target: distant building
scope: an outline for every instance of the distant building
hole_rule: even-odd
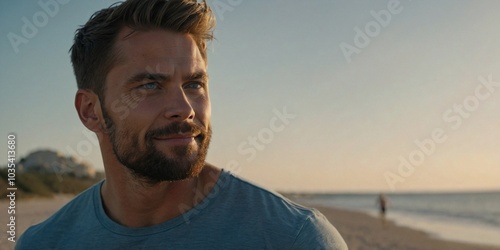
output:
[[[94,178],[96,175],[96,170],[90,165],[84,162],[77,162],[74,157],[66,157],[59,153],[54,151],[48,150],[40,150],[34,152],[23,158],[21,160],[18,164],[18,170],[22,172],[51,173],[66,174],[81,178]]]

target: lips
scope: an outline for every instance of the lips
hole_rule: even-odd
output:
[[[148,131],[146,135],[147,140],[151,142],[159,143],[160,145],[171,146],[184,145],[188,145],[195,142],[195,138],[201,140],[204,133],[201,127],[197,125],[191,123],[183,122],[176,122],[164,127]]]
[[[200,133],[184,133],[178,132],[180,133],[167,135],[161,136],[157,136],[152,139],[161,140],[180,139],[193,138],[194,138],[200,135]]]
[[[182,133],[180,134],[170,134],[172,135],[154,137],[153,139],[158,142],[160,143],[170,145],[168,146],[186,145],[190,144],[194,142],[196,137],[200,135],[199,133],[195,134],[189,133]]]
[[[160,137],[156,137],[152,139],[159,140],[182,140],[189,139],[193,139],[197,136],[192,135],[190,136],[176,136]]]

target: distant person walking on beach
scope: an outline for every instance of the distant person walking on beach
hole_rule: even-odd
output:
[[[379,207],[380,213],[383,216],[385,216],[387,210],[388,202],[389,202],[386,196],[382,193],[380,193],[377,200],[377,203]]]
[[[243,180],[230,173],[205,162],[211,135],[211,104],[209,96],[207,65],[207,42],[212,39],[215,18],[205,0],[129,0],[94,13],[88,22],[77,30],[71,50],[71,58],[78,88],[74,104],[81,122],[97,135],[104,166],[106,178],[79,195],[47,220],[26,230],[17,242],[16,249],[262,249],[347,249],[346,244],[338,232],[320,212],[294,203],[280,195]]]
[[[385,228],[387,225],[386,217],[387,209],[389,202],[388,198],[382,193],[380,193],[377,199],[377,204],[379,208],[380,215],[383,227]]]

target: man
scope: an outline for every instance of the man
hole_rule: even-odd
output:
[[[387,207],[388,203],[388,200],[386,196],[382,193],[380,193],[377,200],[377,204],[379,205],[380,215],[383,217],[385,217]]]
[[[82,193],[47,220],[28,229],[21,237],[16,245],[16,249],[347,249],[345,243],[334,227],[319,212],[295,204],[275,194],[240,179],[205,162],[205,158],[211,136],[210,117],[211,110],[208,89],[206,42],[211,39],[215,20],[205,1],[199,3],[195,0],[131,0],[119,5],[98,11],[76,34],[71,56],[78,86],[75,103],[78,114],[83,124],[97,135],[105,167],[106,179]]]
[[[382,193],[380,193],[377,199],[377,204],[379,207],[380,217],[382,222],[383,228],[386,228],[387,226],[387,220],[386,218],[387,208],[389,204],[389,201],[387,197]]]

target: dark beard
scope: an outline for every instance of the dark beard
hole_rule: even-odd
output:
[[[210,125],[206,131],[201,127],[192,123],[184,122],[175,122],[163,128],[147,131],[145,140],[146,144],[145,152],[136,147],[139,145],[139,138],[129,134],[125,131],[119,130],[104,109],[103,114],[111,140],[114,153],[120,163],[128,168],[135,177],[149,184],[154,184],[165,181],[176,181],[194,177],[200,173],[204,166],[212,132]],[[154,144],[153,137],[166,136],[179,133],[200,133],[194,138],[199,150],[195,151],[191,146],[177,146],[172,149],[172,157],[168,157],[157,149]],[[125,139],[130,137],[130,141]]]

